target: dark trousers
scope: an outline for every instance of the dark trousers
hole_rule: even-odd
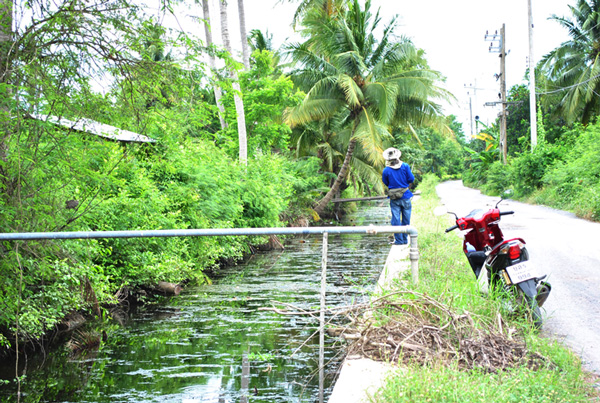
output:
[[[390,205],[392,214],[391,225],[394,226],[399,225],[404,226],[410,224],[411,213],[412,209],[412,203],[410,198],[408,199],[390,199]],[[401,233],[397,233],[393,235],[395,239],[395,244],[408,244],[408,235]]]

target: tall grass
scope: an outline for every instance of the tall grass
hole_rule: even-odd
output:
[[[516,329],[516,334],[524,338],[529,350],[547,358],[546,364],[534,370],[524,366],[490,373],[479,370],[460,370],[457,365],[427,365],[411,364],[389,377],[380,391],[371,398],[371,402],[508,402],[581,402],[600,401],[598,393],[586,380],[588,376],[582,369],[580,359],[555,341],[541,337],[524,318],[508,316],[503,307],[502,298],[493,296],[483,297],[478,291],[473,273],[463,253],[461,240],[452,233],[444,234],[444,229],[453,224],[447,216],[437,217],[431,213],[440,202],[434,190],[438,180],[429,175],[420,185],[421,197],[413,206],[413,223],[419,230],[420,268],[420,281],[415,290],[433,297],[460,313],[469,312],[477,322],[492,322],[501,314],[508,325]],[[408,282],[400,279],[394,287],[409,287]]]

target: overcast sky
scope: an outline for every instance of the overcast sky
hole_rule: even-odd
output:
[[[500,73],[499,53],[489,53],[490,42],[485,40],[486,31],[494,34],[505,23],[507,56],[506,65],[507,91],[513,85],[523,83],[529,54],[527,0],[506,0],[500,1],[478,0],[372,0],[372,13],[379,7],[382,23],[386,23],[395,15],[399,16],[398,34],[410,37],[416,46],[425,50],[431,68],[438,70],[447,78],[446,87],[458,98],[455,104],[445,106],[446,113],[457,115],[466,134],[470,133],[471,114],[469,108],[470,103],[473,116],[479,115],[485,123],[492,123],[499,111],[499,107],[484,107],[483,103],[498,100],[499,84],[493,75]],[[246,22],[248,31],[255,28],[272,33],[276,47],[294,35],[291,24],[296,5],[282,4],[277,0],[245,0]],[[534,28],[534,62],[569,38],[566,32],[557,22],[547,20],[552,14],[571,17],[568,4],[574,4],[576,0],[532,0]],[[232,43],[239,43],[237,0],[229,0],[229,24]],[[217,24],[219,17],[217,0],[211,0],[211,10],[216,40],[220,40]],[[199,37],[204,37],[203,32],[198,32]]]

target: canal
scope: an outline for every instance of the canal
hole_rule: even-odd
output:
[[[318,393],[318,321],[304,316],[288,316],[257,309],[271,306],[275,301],[306,309],[318,309],[321,271],[322,236],[311,235],[304,237],[291,237],[284,242],[285,250],[256,253],[242,265],[226,268],[212,285],[186,288],[179,297],[167,298],[159,304],[142,306],[106,322],[104,339],[98,348],[83,354],[74,354],[65,343],[51,350],[21,359],[26,376],[20,386],[22,402],[281,402],[316,402]],[[327,306],[340,306],[362,301],[367,298],[382,270],[389,250],[388,235],[330,234],[328,252]],[[388,225],[389,209],[387,202],[367,202],[344,220],[343,225]],[[325,398],[329,397],[343,354],[344,343],[339,339],[326,337]],[[0,400],[8,402],[17,402],[17,389],[14,383],[0,385]],[[0,367],[0,381],[15,375],[14,363],[2,363]]]

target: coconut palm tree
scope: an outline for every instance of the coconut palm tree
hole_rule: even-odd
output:
[[[591,118],[600,113],[600,47],[600,0],[578,0],[575,6],[569,6],[573,18],[553,16],[551,18],[567,29],[571,38],[547,54],[540,62],[540,68],[546,79],[546,89],[547,95],[544,99],[544,104],[556,106],[555,112],[559,114],[568,122],[580,121],[585,124],[589,123]]]
[[[249,41],[250,47],[254,50],[258,50],[262,51],[265,50],[269,51],[274,52],[273,44],[272,40],[274,36],[268,32],[268,30],[264,33],[258,29],[254,29],[250,31]]]
[[[13,0],[0,0],[0,82],[5,82],[6,80],[5,76],[8,70],[7,66],[8,54],[12,40],[12,26]]]
[[[10,71],[10,59],[9,54],[12,43],[12,29],[13,21],[12,17],[13,11],[13,0],[0,0],[0,83],[7,83]],[[6,163],[7,155],[7,139],[10,133],[9,125],[4,121],[0,123],[0,161]],[[5,116],[9,116],[8,112],[9,108],[6,104],[7,98],[0,102],[0,110]],[[0,166],[0,175],[4,176],[3,168]]]
[[[232,85],[234,93],[234,101],[236,110],[238,129],[239,151],[239,159],[241,163],[246,164],[247,162],[247,132],[246,127],[244,106],[241,93],[237,72],[233,66],[228,69],[232,80]],[[230,55],[233,55],[229,36],[227,10],[227,0],[219,0],[220,5],[221,31],[224,47]]]
[[[304,43],[290,45],[289,53],[301,67],[292,72],[292,78],[298,86],[308,93],[300,105],[288,111],[285,121],[293,127],[319,121],[335,129],[335,136],[344,146],[344,156],[339,172],[328,193],[315,206],[316,213],[320,215],[347,178],[356,150],[371,167],[381,167],[383,163],[381,153],[386,142],[391,140],[390,129],[392,125],[420,125],[441,120],[440,106],[434,101],[450,96],[435,84],[442,78],[439,73],[428,69],[422,53],[407,39],[395,40],[394,31],[396,24],[395,18],[383,29],[380,39],[375,37],[380,22],[379,13],[373,16],[370,11],[371,2],[367,0],[363,11],[357,0],[353,0],[342,14],[328,15],[324,8],[315,8],[308,11],[302,21],[303,33],[309,37]]]
[[[288,2],[293,3],[299,3],[298,7],[294,14],[292,26],[295,27],[309,11],[316,8],[322,10],[324,14],[331,17],[335,15],[339,12],[345,9],[346,4],[348,0],[288,0]]]
[[[242,51],[243,59],[243,63],[246,70],[250,70],[250,54],[248,38],[246,28],[246,24],[244,4],[244,0],[238,0],[238,12],[240,24],[240,32]]]
[[[210,49],[212,48],[214,43],[212,38],[211,25],[211,21],[209,5],[209,0],[203,0],[202,2],[206,42],[206,46]],[[221,129],[225,130],[228,126],[224,118],[225,112],[224,107],[221,102],[222,94],[221,88],[217,85],[214,85],[214,90],[215,100],[219,113],[219,117]],[[214,53],[209,50],[209,66],[211,74],[215,77],[216,73],[216,63]]]

